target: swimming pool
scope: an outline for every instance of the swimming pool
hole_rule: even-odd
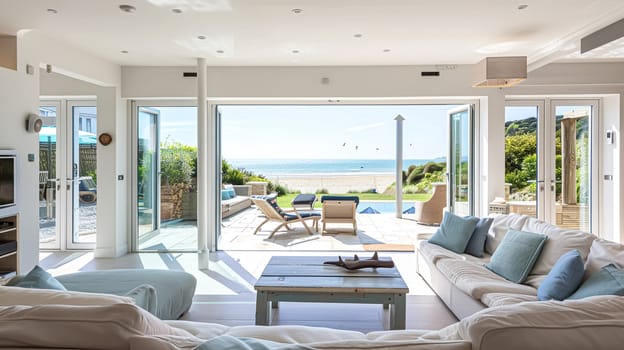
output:
[[[360,201],[356,211],[361,214],[370,214],[375,213],[372,211],[370,212],[366,209],[370,208],[380,213],[396,213],[396,201]],[[403,202],[402,212],[412,208],[414,205],[412,201],[408,202]]]

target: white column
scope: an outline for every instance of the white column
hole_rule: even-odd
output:
[[[403,121],[406,119],[399,114],[394,119],[396,122],[396,218],[402,218],[402,202],[403,198],[402,194],[403,188],[402,184],[403,178],[402,173],[403,175]]]
[[[198,238],[198,267],[201,269],[207,269],[209,264],[208,233],[209,222],[208,217],[208,212],[209,208],[208,201],[208,190],[209,186],[208,177],[208,117],[206,99],[207,101],[207,70],[205,58],[197,58],[197,65],[198,72],[197,77],[198,86],[197,91],[197,104],[198,146],[197,169],[197,216]]]

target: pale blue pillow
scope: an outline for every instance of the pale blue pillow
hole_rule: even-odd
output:
[[[563,254],[557,261],[542,283],[539,286],[537,292],[538,299],[543,301],[552,299],[561,301],[569,297],[579,286],[582,281],[584,273],[584,263],[580,251],[575,249]]]
[[[484,250],[485,246],[485,242],[487,237],[488,231],[493,221],[493,218],[480,218],[476,225],[476,226],[467,245],[465,252],[476,257],[483,257]]]
[[[221,194],[222,200],[227,200],[233,198],[231,197],[230,196],[230,192],[227,190],[221,190]]]
[[[463,254],[478,221],[478,219],[473,217],[464,218],[449,212],[444,212],[442,223],[434,235],[429,240],[429,242],[443,247],[457,253]]]
[[[11,286],[24,288],[47,289],[66,290],[66,288],[50,274],[46,271],[37,265],[27,274],[23,276],[17,276],[9,281],[6,285]]]
[[[521,283],[525,280],[535,264],[548,237],[542,234],[514,230],[510,229],[504,237],[492,256],[490,261],[485,267],[508,280],[517,283]]]
[[[583,283],[575,293],[571,295],[568,299],[580,299],[592,296],[601,295],[613,295],[624,296],[624,270],[618,268],[613,264],[609,264],[593,274]]]
[[[226,189],[227,193],[228,193],[229,199],[231,199],[236,197],[236,193],[234,189],[232,188],[228,189]]]

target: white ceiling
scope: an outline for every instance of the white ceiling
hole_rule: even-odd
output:
[[[196,57],[206,57],[210,66],[304,66],[327,65],[438,65],[475,63],[487,56],[528,55],[529,62],[583,59],[577,52],[581,37],[624,17],[624,0],[442,0],[428,1],[404,0],[87,0],[0,0],[0,33],[13,34],[22,29],[34,29],[98,56],[122,65],[194,65]],[[591,53],[591,59],[624,59],[621,39],[615,49],[600,53]],[[134,13],[121,12],[119,4],[129,4],[137,7]],[[173,13],[171,9],[182,9],[182,14]],[[49,7],[57,10],[56,15],[48,12]],[[518,10],[520,4],[529,5],[526,9]],[[298,14],[292,12],[295,8],[303,10]]]

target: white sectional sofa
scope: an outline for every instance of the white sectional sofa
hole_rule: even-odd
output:
[[[513,214],[496,216],[488,232],[484,257],[478,258],[468,254],[458,254],[437,245],[428,242],[425,238],[419,240],[416,250],[417,258],[417,271],[457,317],[462,319],[489,307],[515,304],[526,301],[537,301],[537,289],[560,256],[569,250],[578,249],[586,263],[586,277],[608,263],[616,263],[620,268],[624,267],[624,245],[599,239],[593,235],[577,230],[562,229],[528,216]],[[546,234],[548,238],[538,259],[527,279],[523,284],[517,284],[507,280],[484,267],[509,229]]]

